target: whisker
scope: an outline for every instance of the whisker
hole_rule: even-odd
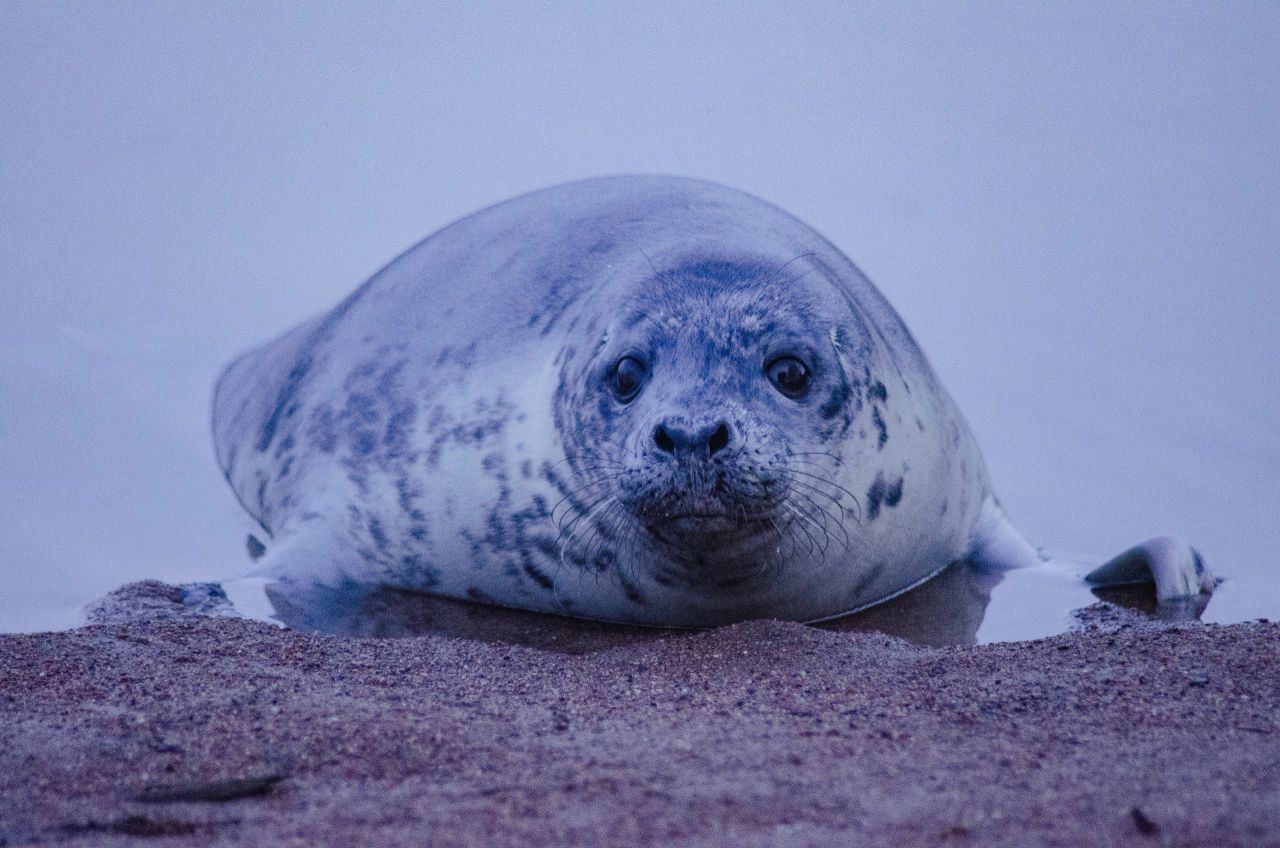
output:
[[[613,482],[617,477],[600,477],[592,480],[572,490],[563,496],[552,508],[550,512],[552,519],[558,526],[564,520],[565,516],[561,515],[559,519],[556,518],[556,511],[567,502],[574,500],[579,494],[584,492],[591,488]],[[578,506],[571,502],[570,506]]]
[[[796,514],[811,525],[819,533],[823,543],[819,543],[819,548],[824,557],[824,561],[831,539],[831,535],[824,526],[820,526],[817,521],[797,504],[791,503],[787,506],[794,510]]]
[[[784,270],[792,264],[802,259],[815,256],[816,252],[812,251],[800,254],[787,261],[777,268],[765,281],[763,285],[767,286],[773,282]]]
[[[793,285],[814,272],[819,270],[819,266],[815,266],[789,280],[783,285]]]
[[[567,532],[571,539],[576,528],[584,518],[589,518],[600,505],[615,497],[612,492],[608,492],[585,504],[581,508],[569,521],[560,527],[560,536],[562,539]]]
[[[812,535],[803,524],[793,524],[792,527],[799,527],[809,541],[808,553],[811,558],[817,547],[816,541]],[[798,518],[800,517],[798,511],[790,504],[784,502],[783,507],[791,514]]]
[[[584,552],[589,567],[599,573],[596,563],[596,559],[605,549],[609,542],[609,537],[612,533],[611,528],[615,519],[615,509],[621,509],[620,503],[615,498],[602,513],[592,522],[591,529],[593,535]]]
[[[848,489],[833,481],[815,474],[793,468],[788,468],[787,473],[800,475],[808,478],[815,479],[826,485],[830,486],[849,496],[855,505],[859,505],[859,510],[861,510],[860,504],[856,495]]]
[[[839,521],[817,502],[807,495],[801,492],[793,492],[794,495],[805,498],[811,504],[813,509],[817,510],[824,518],[822,522],[822,528],[829,538],[832,538],[830,532],[826,526],[826,520],[829,519],[840,531],[843,537],[843,548],[849,551],[851,543],[847,532]]]
[[[584,513],[590,522],[599,511],[608,507],[617,500],[611,494],[602,499],[603,502],[598,506],[589,514]],[[561,545],[560,556],[562,564],[565,564],[565,557],[567,552],[570,548],[577,536],[577,531],[575,528],[570,534],[568,539]],[[575,526],[578,520],[575,519]],[[592,526],[589,522],[587,526]]]
[[[656,278],[661,278],[662,274],[649,256],[643,249],[635,238],[630,233],[623,229],[618,230],[633,245],[646,261],[653,272]]]
[[[853,514],[844,505],[842,499],[808,482],[796,479],[788,476],[786,481],[791,485],[801,487],[816,494],[820,495],[828,500],[840,510],[842,518],[848,518],[860,524],[860,517]]]

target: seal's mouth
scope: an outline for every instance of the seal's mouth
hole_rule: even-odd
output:
[[[714,534],[734,531],[740,522],[739,518],[725,513],[701,512],[690,512],[661,517],[655,524],[655,528],[661,531],[680,534]]]
[[[774,560],[778,538],[786,531],[787,519],[773,504],[761,502],[728,502],[712,497],[689,497],[685,495],[633,512],[651,542],[664,553],[650,565],[668,585],[681,585],[711,590],[727,589],[757,578]]]
[[[685,512],[668,513],[664,515],[659,523],[668,523],[676,521],[693,521],[706,520],[729,519],[733,517],[727,511],[689,511]]]
[[[704,546],[720,540],[750,538],[775,527],[770,515],[758,514],[749,514],[744,511],[683,511],[652,516],[647,523],[652,534],[661,541],[682,547],[693,546]]]

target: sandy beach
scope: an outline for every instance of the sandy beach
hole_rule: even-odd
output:
[[[834,632],[764,620],[703,632],[619,636],[563,649],[434,636],[380,640],[310,635],[243,620],[196,616],[181,608],[175,587],[146,582],[125,588],[95,615],[99,623],[67,632],[0,636],[0,844],[317,845],[1132,845],[1169,846],[1280,845],[1280,625],[1262,622],[1231,625],[1161,624],[1099,606],[1076,633],[1033,642],[928,649],[875,633]]]

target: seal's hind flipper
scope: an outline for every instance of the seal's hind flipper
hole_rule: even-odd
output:
[[[179,587],[181,600],[186,608],[202,615],[221,617],[243,617],[230,600],[224,590],[222,584],[206,582],[181,584]]]
[[[1154,582],[1158,603],[1175,602],[1212,593],[1216,583],[1197,551],[1184,541],[1175,537],[1164,536],[1148,540],[1125,551],[1087,574],[1084,579],[1093,587],[1097,588]]]

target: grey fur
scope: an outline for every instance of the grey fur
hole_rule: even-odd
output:
[[[213,426],[219,461],[239,500],[271,537],[259,571],[284,585],[384,585],[582,617],[699,627],[763,615],[808,621],[884,601],[978,551],[996,549],[992,533],[1012,533],[994,503],[982,459],[969,430],[896,313],[854,264],[812,229],[755,197],[709,183],[673,178],[621,177],[573,183],[517,198],[468,216],[408,250],[334,309],[233,362],[217,384]],[[784,397],[765,375],[769,358],[791,350],[808,362],[811,389],[801,398]],[[645,361],[649,377],[633,402],[608,393],[613,368],[628,354]]]

